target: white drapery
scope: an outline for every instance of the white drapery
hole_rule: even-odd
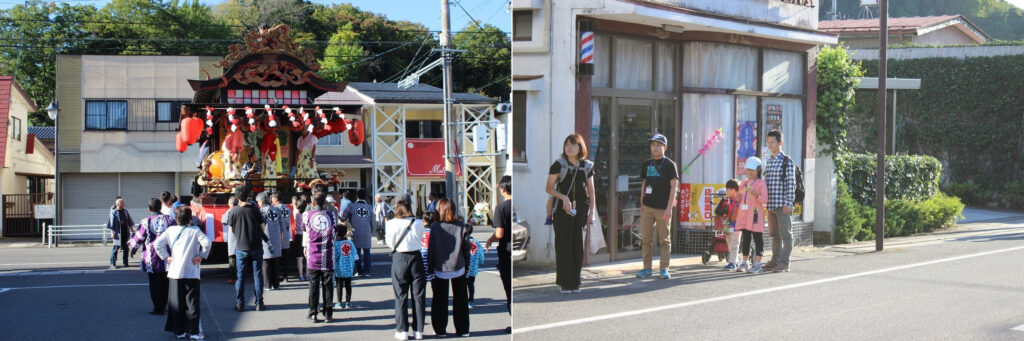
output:
[[[614,40],[614,45],[613,72],[615,73],[614,82],[615,88],[648,91],[652,90],[653,62],[653,43],[649,41],[617,37]]]
[[[674,44],[660,42],[658,43],[657,74],[657,91],[662,92],[672,92],[674,88],[675,71],[674,64],[675,51],[676,45]]]
[[[709,42],[684,42],[683,47],[683,83],[685,87],[715,88],[730,89],[757,90],[757,48]]]
[[[690,160],[697,156],[706,139],[714,134],[716,129],[722,128],[724,137],[702,157],[697,160],[690,168],[689,174],[680,174],[681,183],[724,183],[732,177],[735,152],[735,125],[734,121],[735,97],[731,95],[705,94],[684,94],[683,99],[682,126],[682,143],[679,147],[682,153],[682,158],[679,162],[680,173]]]
[[[594,39],[594,45],[595,49],[594,58],[594,74],[592,78],[592,86],[597,87],[606,88],[610,87],[609,81],[610,63],[610,45],[611,39],[607,35],[595,34]]]
[[[763,55],[764,61],[763,87],[765,92],[795,94],[803,94],[804,76],[804,53],[764,49]]]

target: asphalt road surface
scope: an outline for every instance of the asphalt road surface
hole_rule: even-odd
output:
[[[672,279],[638,279],[628,274],[586,281],[580,294],[560,294],[555,285],[547,283],[525,286],[514,283],[514,340],[569,340],[638,338],[656,340],[878,340],[900,339],[927,340],[1024,340],[1024,266],[1024,219],[998,223],[984,232],[936,241],[916,243],[898,243],[882,252],[869,252],[849,256],[809,257],[794,262],[789,273],[741,274],[722,271],[719,266],[688,265],[671,268]]]
[[[166,316],[153,316],[146,274],[139,270],[136,257],[127,269],[107,270],[110,247],[85,247],[63,246],[59,248],[0,248],[0,338],[7,340],[174,340],[173,334],[163,331]],[[334,311],[335,322],[314,324],[305,319],[307,308],[308,282],[283,282],[279,291],[263,291],[268,311],[254,311],[251,275],[247,284],[247,308],[242,314],[234,311],[234,286],[227,283],[226,264],[204,264],[201,285],[202,326],[207,340],[240,339],[271,339],[292,340],[303,339],[393,340],[395,327],[394,312],[394,295],[390,279],[390,260],[385,246],[374,245],[372,278],[356,278],[353,283],[352,309]],[[471,339],[492,340],[508,340],[511,336],[504,331],[511,321],[505,307],[505,295],[495,265],[497,256],[490,251],[476,283],[475,307],[471,311]],[[429,315],[430,289],[428,284],[428,308],[424,334],[427,339],[433,338]],[[491,231],[482,228],[474,237],[485,240]],[[449,318],[448,333],[454,334],[454,324]]]

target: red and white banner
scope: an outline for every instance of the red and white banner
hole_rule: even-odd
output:
[[[407,176],[412,177],[445,177],[444,160],[444,139],[406,139],[406,144]],[[460,167],[456,167],[456,176],[462,176]]]

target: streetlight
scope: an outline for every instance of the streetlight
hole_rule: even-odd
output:
[[[58,138],[59,132],[57,129],[57,118],[60,111],[56,100],[53,100],[45,110],[50,118],[54,121],[54,146],[55,168],[55,193],[60,192],[59,179],[59,155],[58,151],[59,149]],[[61,210],[62,207],[57,207],[60,202],[59,198],[55,196],[54,201],[56,214],[53,225],[57,225],[60,224]]]

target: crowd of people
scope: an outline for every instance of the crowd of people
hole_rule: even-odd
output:
[[[782,152],[783,134],[775,129],[766,135],[765,144],[770,152],[768,159],[763,161],[756,157],[747,158],[744,164],[746,179],[742,181],[734,179],[727,182],[726,217],[728,227],[727,242],[729,249],[728,262],[724,270],[757,273],[764,271],[790,272],[790,257],[793,246],[791,216],[794,206],[796,186],[794,160]],[[584,228],[594,222],[596,202],[593,180],[595,174],[593,162],[587,159],[587,149],[582,136],[573,133],[564,140],[562,155],[550,166],[546,190],[551,197],[547,204],[546,211],[554,229],[556,257],[556,282],[563,294],[579,293],[581,284],[580,276],[583,263]],[[664,135],[654,134],[649,140],[651,158],[642,164],[640,176],[641,228],[643,268],[636,275],[639,279],[653,276],[653,258],[654,242],[660,248],[659,278],[670,279],[671,217],[679,186],[679,170],[677,164],[665,155],[670,143]],[[766,224],[771,238],[772,253],[770,262],[762,264],[763,248],[763,234]],[[738,254],[743,254],[743,262],[739,263]]]
[[[475,289],[475,278],[484,260],[483,254],[497,241],[498,268],[506,296],[506,308],[511,314],[511,177],[505,175],[498,184],[505,199],[497,208],[492,219],[494,232],[483,245],[471,236],[474,227],[466,223],[451,200],[439,195],[431,202],[431,209],[418,218],[413,212],[411,195],[396,197],[392,209],[379,194],[371,205],[364,190],[348,192],[337,206],[324,185],[315,186],[308,192],[295,195],[290,206],[276,193],[255,195],[246,186],[236,188],[227,202],[229,208],[221,217],[228,249],[228,283],[235,285],[235,311],[246,311],[246,276],[252,276],[255,311],[268,310],[263,290],[279,290],[294,264],[296,280],[309,282],[307,319],[314,323],[333,322],[335,309],[351,309],[353,278],[372,276],[371,248],[374,239],[387,246],[392,260],[391,277],[395,300],[395,339],[422,339],[425,320],[427,282],[431,286],[430,320],[435,336],[447,336],[448,316],[452,316],[457,336],[469,336],[471,310]],[[148,201],[149,215],[137,223],[125,207],[125,199],[117,197],[106,224],[115,243],[110,260],[112,268],[117,268],[117,257],[121,254],[122,266],[128,266],[128,259],[142,249],[141,270],[147,274],[154,315],[167,315],[165,329],[180,339],[204,340],[200,317],[200,265],[210,254],[212,243],[206,233],[205,213],[200,199],[183,204],[170,192]],[[448,311],[450,297],[453,309]]]

